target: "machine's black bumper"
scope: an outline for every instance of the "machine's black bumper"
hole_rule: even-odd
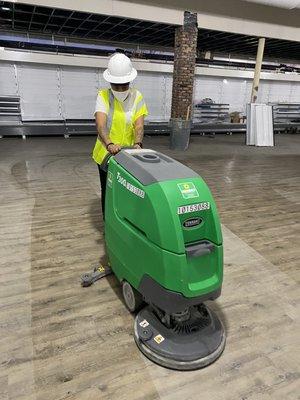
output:
[[[200,304],[208,300],[214,300],[220,296],[221,292],[221,286],[216,290],[212,292],[199,296],[191,298],[187,298],[180,293],[169,290],[164,288],[148,275],[144,275],[139,285],[138,290],[142,295],[148,304],[152,304],[158,307],[164,311],[168,313],[173,313],[181,311],[191,306]]]

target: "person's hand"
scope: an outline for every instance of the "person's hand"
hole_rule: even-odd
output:
[[[110,154],[114,155],[118,153],[121,149],[121,146],[117,144],[110,144],[107,149],[108,150]]]
[[[134,149],[141,149],[141,146],[139,144],[135,144],[134,147]]]

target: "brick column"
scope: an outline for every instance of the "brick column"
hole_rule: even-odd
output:
[[[190,105],[190,116],[192,110],[193,94],[194,76],[196,55],[198,30],[197,25],[197,13],[191,13],[185,10],[184,15],[184,22],[183,26],[177,27],[175,33],[174,65],[173,80],[172,99],[171,118],[177,118],[186,119],[188,108]]]

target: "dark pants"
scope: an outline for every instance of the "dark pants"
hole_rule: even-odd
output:
[[[101,189],[101,203],[102,207],[103,221],[105,218],[105,197],[106,189],[107,173],[101,169],[99,164],[98,163],[98,168],[99,172]]]

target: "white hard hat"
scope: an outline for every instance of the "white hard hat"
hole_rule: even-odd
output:
[[[104,71],[103,76],[106,81],[110,83],[121,84],[133,81],[137,77],[137,72],[135,68],[133,68],[132,64],[129,58],[125,55],[121,53],[115,53],[110,59],[108,64],[108,68]]]

